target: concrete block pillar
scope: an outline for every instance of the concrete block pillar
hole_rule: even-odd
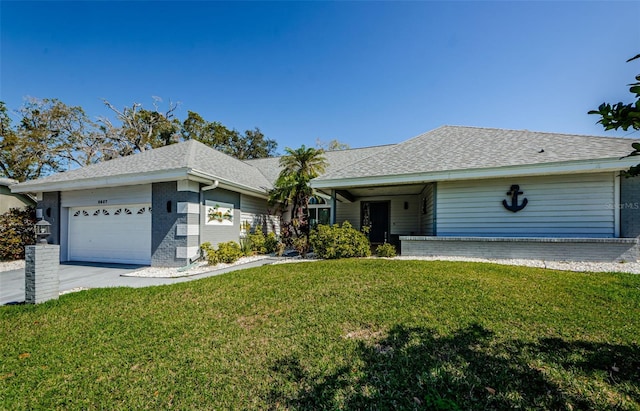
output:
[[[39,244],[25,247],[25,303],[35,304],[47,301],[53,299],[58,299],[59,295],[59,261],[60,245]]]

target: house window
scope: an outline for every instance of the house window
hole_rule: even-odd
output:
[[[320,197],[312,197],[309,201],[308,207],[309,209],[309,222],[312,228],[319,224],[328,225],[330,222],[330,208],[324,199]]]

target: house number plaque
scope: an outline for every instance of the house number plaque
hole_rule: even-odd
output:
[[[511,185],[510,190],[506,194],[511,197],[511,203],[508,203],[506,199],[501,202],[506,209],[515,213],[525,208],[528,202],[527,198],[523,198],[521,203],[518,205],[518,196],[524,194],[520,189],[519,185]]]

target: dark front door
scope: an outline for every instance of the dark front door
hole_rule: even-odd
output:
[[[368,225],[370,229],[369,234],[370,243],[383,243],[389,240],[389,202],[364,202],[362,206],[362,225],[363,227]]]

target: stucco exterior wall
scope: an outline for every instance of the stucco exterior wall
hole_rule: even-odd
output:
[[[42,209],[44,219],[51,224],[51,234],[47,240],[50,244],[60,244],[61,222],[61,199],[60,192],[46,192],[42,194],[42,200],[38,202],[36,209]]]
[[[110,206],[117,205],[140,204],[147,204],[151,203],[152,197],[152,188],[151,184],[136,185],[80,190],[66,191],[61,193],[61,205],[68,208],[72,207],[102,205]]]
[[[35,206],[36,202],[31,200],[26,196],[22,194],[13,194],[9,188],[5,186],[0,186],[0,214],[4,214],[12,208],[23,208],[27,206],[31,205]]]
[[[219,188],[204,192],[203,197],[204,203],[200,203],[200,243],[209,242],[215,247],[218,243],[232,241],[239,242],[240,236],[241,214],[240,205],[241,207],[240,193],[234,192]],[[207,224],[207,202],[219,202],[233,205],[233,225],[213,225]]]

